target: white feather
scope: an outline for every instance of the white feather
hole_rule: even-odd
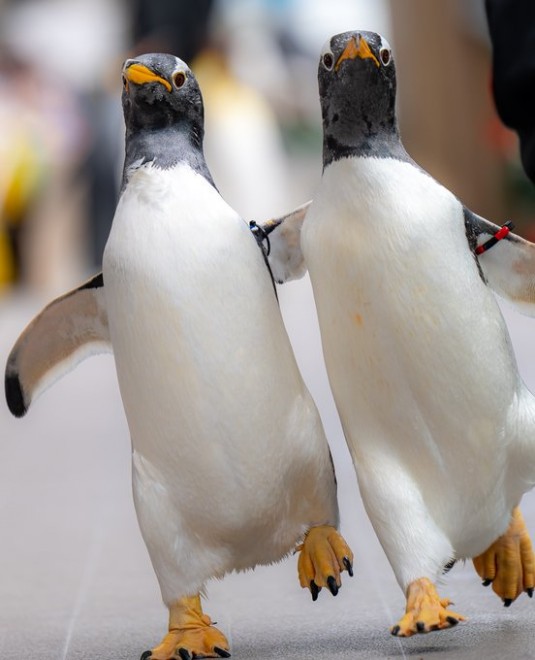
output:
[[[307,202],[280,218],[270,220],[261,225],[269,234],[270,251],[269,256],[269,262],[275,281],[280,284],[292,280],[301,278],[306,272],[306,267],[301,249],[300,238],[302,225],[311,202]],[[275,225],[275,230],[271,228]]]
[[[515,235],[514,240],[502,240],[479,257],[481,267],[489,286],[501,297],[516,308],[520,312],[529,316],[535,316],[535,245]],[[491,234],[481,233],[478,238],[478,244],[481,245],[491,238]]]
[[[37,382],[29,397],[33,403],[47,390],[59,380],[72,371],[83,361],[93,356],[112,352],[111,345],[105,341],[92,341],[82,345],[66,359],[58,362],[48,369],[41,379]]]

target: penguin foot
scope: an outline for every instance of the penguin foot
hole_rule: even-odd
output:
[[[472,560],[475,568],[485,587],[492,584],[492,589],[503,601],[507,608],[524,590],[531,598],[535,587],[535,557],[529,533],[527,529],[519,507],[514,507],[512,515],[512,520],[504,535],[500,537],[483,553]]]
[[[300,553],[298,561],[298,573],[301,586],[310,589],[313,601],[317,600],[318,595],[323,587],[327,587],[334,597],[341,586],[341,580],[340,573],[346,569],[351,577],[353,573],[353,553],[343,538],[333,526],[318,526],[312,528],[307,532],[304,542],[297,549]]]
[[[192,660],[196,658],[225,658],[230,657],[228,641],[221,631],[213,626],[210,617],[202,612],[199,595],[192,597],[184,597],[175,602],[170,608],[169,631],[158,646],[142,655],[142,660]]]
[[[408,637],[418,633],[425,633],[452,627],[460,621],[464,621],[466,617],[447,609],[451,602],[447,599],[440,599],[433,583],[428,578],[421,578],[412,582],[408,587],[406,612],[399,622],[390,629],[393,636]]]

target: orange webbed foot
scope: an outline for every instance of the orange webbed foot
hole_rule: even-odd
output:
[[[440,599],[433,582],[426,578],[421,578],[412,582],[408,587],[406,612],[399,622],[391,628],[391,633],[396,636],[407,637],[420,633],[424,633],[449,628],[464,620],[465,617],[447,608],[452,603],[447,599]]]
[[[500,537],[483,553],[472,560],[475,568],[485,587],[491,584],[493,591],[502,599],[506,608],[525,591],[532,598],[535,586],[535,557],[529,533],[520,510],[517,506],[513,511],[510,524],[504,535]]]
[[[204,614],[202,610],[199,596],[181,598],[170,607],[169,631],[164,637],[161,643],[150,651],[143,653],[140,660],[192,660],[196,658],[225,658],[230,657],[229,644],[223,633],[213,626],[210,617]]]
[[[300,553],[298,563],[298,573],[301,586],[310,590],[313,601],[317,600],[318,595],[323,587],[327,587],[332,594],[336,596],[341,585],[341,573],[346,569],[351,577],[353,573],[353,554],[346,542],[336,529],[331,526],[318,526],[312,528],[307,532],[303,544],[297,549]]]

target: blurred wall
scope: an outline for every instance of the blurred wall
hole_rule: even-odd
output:
[[[491,139],[490,133],[497,120],[490,88],[490,74],[491,54],[487,39],[482,0],[390,0],[398,78],[398,98],[401,115],[401,131],[407,148],[416,161],[459,196],[463,202],[475,211],[497,222],[502,219],[507,210],[504,182],[504,158]]]
[[[207,159],[224,196],[246,217],[259,219],[283,212],[312,196],[321,173],[321,128],[316,76],[318,56],[323,42],[335,32],[361,28],[382,32],[393,45],[397,64],[400,120],[404,142],[412,156],[475,211],[499,223],[509,218],[515,221],[518,233],[534,239],[535,187],[521,174],[514,135],[499,123],[490,92],[491,55],[482,0],[322,0],[214,0],[215,14],[212,39],[221,47],[212,78],[201,81],[207,104]],[[101,143],[119,152],[108,178],[117,178],[122,164],[123,129],[120,105],[120,63],[134,43],[131,32],[133,0],[0,0],[0,41],[25,58],[32,67],[34,84],[29,108],[42,118],[49,147],[48,182],[27,233],[28,285],[63,291],[95,268],[89,254],[90,236],[101,213],[88,202],[96,198],[87,177],[90,147],[94,143],[96,156],[109,158],[100,147]],[[10,91],[0,85],[0,111],[6,108]],[[105,129],[98,140],[97,114]],[[149,46],[145,40],[135,50]],[[179,45],[161,47],[181,50]]]

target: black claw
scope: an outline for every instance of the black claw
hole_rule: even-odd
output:
[[[533,598],[534,588],[528,588],[527,590],[526,588],[526,592],[528,596],[528,597]]]
[[[503,600],[504,607],[508,607],[512,604],[513,600],[509,598]]]
[[[333,596],[335,596],[338,594],[339,588],[336,583],[335,577],[331,576],[330,575],[327,579],[327,584],[329,589]]]
[[[454,626],[458,624],[460,622],[455,617],[449,616],[446,619],[447,622],[452,626]]]
[[[148,660],[151,658],[152,654],[150,650],[146,651],[141,655],[140,660]]]
[[[487,587],[492,584],[493,580],[489,578],[486,578],[482,583],[483,586],[486,587]]]
[[[184,648],[179,648],[178,651],[179,657],[180,655],[181,660],[192,660],[192,657],[188,650]]]
[[[353,572],[353,567],[348,557],[344,557],[343,559],[343,563],[350,577],[353,577],[354,573]]]
[[[416,628],[418,633],[422,633],[425,632],[425,625],[423,622],[419,621],[416,624]]]
[[[231,653],[219,647],[214,647],[214,652],[218,654],[221,657],[226,658],[231,657]]]
[[[391,630],[391,634],[394,636],[397,636],[400,630],[400,626],[398,625],[394,625]]]
[[[311,579],[309,586],[313,601],[317,601],[318,595],[321,590],[321,588],[317,586],[313,579],[312,581]]]

